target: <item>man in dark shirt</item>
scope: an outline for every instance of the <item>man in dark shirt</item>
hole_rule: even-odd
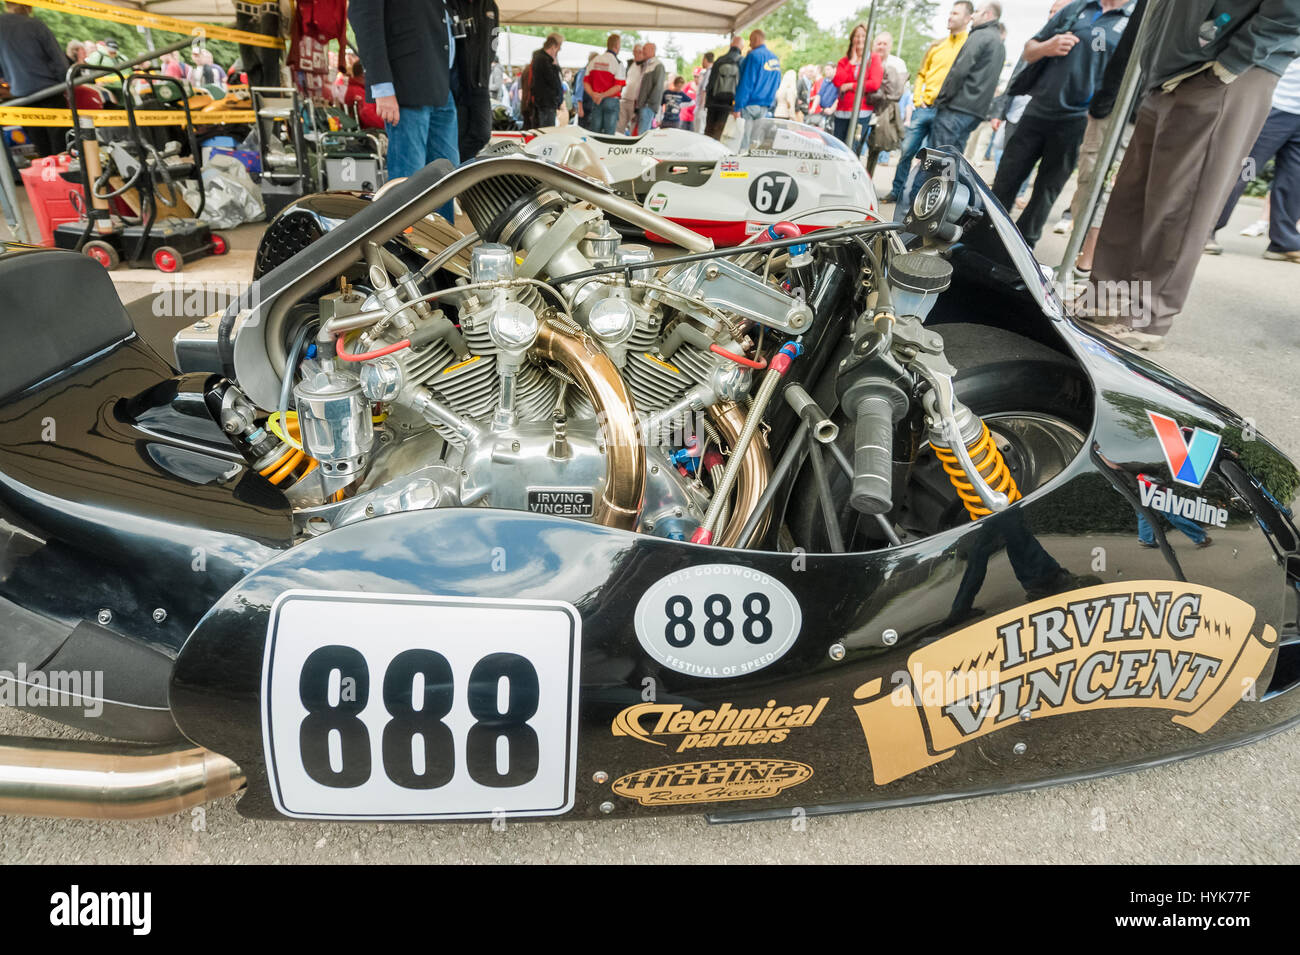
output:
[[[1045,59],[1031,91],[1032,98],[1006,148],[991,191],[1005,207],[1011,208],[1021,187],[1037,163],[1039,167],[1031,199],[1016,223],[1031,248],[1039,239],[1053,205],[1075,167],[1086,129],[1089,104],[1121,39],[1137,0],[1075,0],[1050,19],[1044,28],[1026,43],[1023,59],[1030,65]]]
[[[705,92],[706,118],[705,134],[719,141],[724,131],[727,118],[731,113],[739,83],[742,40],[741,36],[735,35],[727,52],[715,62],[711,70],[708,85]]]
[[[23,97],[65,80],[69,62],[46,23],[31,16],[31,7],[9,2],[6,12],[0,16],[0,72],[8,80],[13,97]],[[23,129],[42,157],[63,152],[67,128],[34,126]],[[34,108],[67,109],[66,96],[61,92],[29,105]]]
[[[563,80],[557,60],[564,37],[557,33],[551,33],[547,38],[542,48],[534,52],[531,62],[530,75],[529,107],[524,116],[524,127],[534,129],[555,126],[558,108],[563,102]]]
[[[494,78],[500,84],[500,66],[495,61],[495,51],[499,29],[499,11],[495,0],[449,0],[448,6],[453,18],[455,45],[454,67],[451,75],[458,116],[459,155],[463,163],[474,157],[489,143],[492,130],[492,87]]]

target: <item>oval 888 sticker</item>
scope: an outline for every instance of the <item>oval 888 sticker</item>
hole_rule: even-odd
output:
[[[739,565],[711,564],[686,568],[660,579],[643,594],[635,612],[635,626],[639,642],[650,656],[664,666],[687,675],[708,678],[730,678],[755,672],[779,660],[791,648],[801,628],[801,612],[796,598],[784,584],[767,573]]]

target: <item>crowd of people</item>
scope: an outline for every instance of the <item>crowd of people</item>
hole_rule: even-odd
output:
[[[1253,173],[1274,160],[1266,258],[1300,263],[1300,0],[1054,0],[1003,82],[1008,57],[1001,2],[956,0],[947,15],[947,32],[925,50],[913,76],[893,50],[893,36],[857,23],[838,62],[785,68],[760,29],[732,37],[724,54],[706,53],[690,75],[679,75],[650,42],[636,42],[627,58],[617,32],[576,71],[560,68],[561,33],[549,34],[524,67],[505,70],[493,54],[498,12],[494,0],[439,0],[407,18],[379,0],[351,0],[349,15],[357,40],[340,72],[335,95],[357,107],[364,123],[388,130],[390,175],[405,176],[437,158],[464,162],[487,144],[493,101],[502,102],[528,128],[575,122],[596,133],[637,134],[657,126],[688,128],[747,148],[760,121],[771,116],[817,125],[862,156],[870,172],[889,156],[896,166],[885,203],[909,203],[921,184],[914,159],[924,146],[979,150],[982,130],[989,131],[984,155],[996,163],[990,191],[1007,209],[1018,210],[1017,226],[1031,248],[1039,242],[1062,191],[1077,172],[1076,193],[1056,232],[1080,222],[1098,176],[1107,182],[1073,268],[1080,295],[1074,311],[1142,349],[1159,349],[1185,301],[1200,254],[1222,252],[1216,240]],[[61,82],[70,62],[115,65],[127,61],[112,40],[72,42],[63,50],[26,6],[10,3],[0,26],[0,66],[16,97]],[[175,53],[163,56],[162,71],[206,89],[225,86],[227,72],[197,46],[188,65]],[[1141,93],[1133,109],[1117,109],[1117,98],[1144,19],[1151,19],[1140,56]],[[1116,171],[1101,167],[1102,146],[1115,124],[1122,124]]]
[[[1076,192],[1055,232],[1067,232],[1081,219],[1098,176],[1106,183],[1072,269],[1071,305],[1076,314],[1142,350],[1159,350],[1185,302],[1200,255],[1223,251],[1215,239],[1247,185],[1271,159],[1275,165],[1268,221],[1253,228],[1270,236],[1265,259],[1300,263],[1300,0],[1058,0],[1046,6],[1044,26],[1028,40],[1004,83],[1007,55],[1001,3],[957,0],[947,15],[947,32],[925,50],[913,79],[884,32],[869,40],[863,23],[851,29],[845,54],[836,64],[810,64],[785,73],[757,30],[743,55],[739,36],[716,62],[707,54],[696,75],[704,132],[720,139],[732,118],[743,121],[742,150],[757,119],[773,115],[821,126],[861,154],[871,172],[886,153],[897,159],[887,203],[910,204],[921,184],[914,159],[925,146],[985,154],[995,162],[991,192],[1012,213],[1027,244],[1036,246],[1067,183],[1076,176]],[[1140,57],[1140,93],[1133,108],[1116,113],[1116,101],[1149,5],[1153,21]],[[1103,144],[1114,123],[1123,124],[1113,165],[1100,169]]]
[[[95,40],[71,40],[61,47],[47,24],[34,16],[30,6],[9,2],[0,16],[0,77],[8,83],[12,97],[24,97],[65,82],[69,67],[79,63],[108,68],[122,67],[132,60],[121,50],[117,40],[110,38]],[[155,66],[166,75],[188,81],[195,89],[224,91],[228,83],[228,70],[217,64],[211,51],[200,44],[188,52],[192,63],[186,64],[179,53],[164,53]],[[64,150],[66,129],[54,126],[25,127],[26,136],[41,157],[52,155]],[[32,105],[50,108],[67,108],[66,96],[61,90]],[[237,62],[230,70],[239,70]]]

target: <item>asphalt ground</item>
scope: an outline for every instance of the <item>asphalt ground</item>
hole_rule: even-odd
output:
[[[205,809],[148,821],[125,823],[7,817],[0,819],[0,862],[79,863],[889,863],[1295,863],[1300,856],[1300,728],[1248,746],[1155,769],[1051,788],[934,805],[810,819],[802,827],[783,821],[710,827],[700,816],[631,821],[512,823],[507,826],[277,823],[244,820],[235,810],[236,796],[209,804]],[[1246,200],[1220,238],[1226,254],[1203,259],[1186,309],[1157,361],[1255,421],[1260,431],[1295,458],[1300,458],[1300,418],[1296,380],[1300,364],[1300,332],[1296,327],[1300,266],[1260,259],[1266,241],[1236,235],[1259,214],[1259,204]],[[187,276],[220,275],[250,259],[255,229],[236,230],[230,257],[187,266]],[[12,711],[0,711],[0,733],[45,736],[73,734],[48,721]],[[126,301],[152,292],[156,273],[114,273]],[[1055,265],[1064,249],[1064,237],[1049,234],[1036,250],[1040,261]],[[876,176],[883,195],[894,168],[881,167]]]

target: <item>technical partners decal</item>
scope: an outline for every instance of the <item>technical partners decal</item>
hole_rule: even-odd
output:
[[[875,783],[886,784],[951,757],[958,746],[1029,718],[1128,707],[1169,709],[1173,722],[1203,734],[1254,686],[1276,645],[1277,635],[1271,626],[1257,622],[1254,607],[1235,596],[1204,586],[1164,581],[1140,581],[1092,587],[1040,600],[957,631],[910,654],[906,680],[892,689],[880,677],[857,688],[855,710],[867,741]]]
[[[671,742],[679,753],[690,749],[743,746],[785,742],[791,730],[812,726],[828,704],[830,698],[822,697],[815,703],[796,706],[777,706],[776,700],[768,700],[765,707],[737,708],[725,701],[715,709],[686,710],[679,704],[644,703],[626,708],[615,717],[611,729],[613,736],[630,737],[653,745],[666,746]]]
[[[613,791],[623,797],[637,800],[642,806],[657,806],[768,798],[778,795],[784,790],[800,784],[812,777],[813,769],[806,764],[787,760],[754,758],[701,761],[642,770],[618,778],[612,785]]]

